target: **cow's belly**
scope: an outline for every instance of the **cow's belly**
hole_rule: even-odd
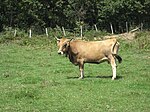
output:
[[[85,53],[81,52],[83,53],[79,54],[76,56],[77,62],[78,63],[82,62],[87,63],[93,63],[97,64],[101,63],[105,61],[109,61],[108,60],[107,56],[105,56],[105,53],[93,52],[83,52]]]
[[[96,59],[91,58],[93,59],[87,58],[84,59],[84,63],[91,63],[98,64],[109,60],[108,59],[107,57],[102,57],[104,58],[94,58]]]

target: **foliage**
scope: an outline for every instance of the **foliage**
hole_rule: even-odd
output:
[[[40,36],[33,35],[30,39],[29,36],[23,31],[21,31],[17,30],[17,34],[16,37],[13,36],[14,32],[8,31],[7,31],[0,33],[1,38],[0,39],[0,44],[8,44],[8,45],[12,43],[14,43],[21,46],[27,46],[40,48],[49,47],[51,49],[53,49],[55,44],[54,39],[55,38],[50,35],[48,38],[46,35],[38,35]]]
[[[111,29],[110,28],[109,24],[112,23],[115,29],[115,32],[124,32],[126,29],[125,22],[128,22],[128,24],[135,25],[139,25],[140,23],[144,23],[144,28],[150,29],[150,26],[146,23],[150,22],[149,15],[150,4],[149,0],[127,0],[129,1],[123,0],[100,0],[102,1],[96,0],[43,0],[12,0],[3,0],[3,1],[0,5],[1,14],[0,21],[0,31],[5,30],[3,29],[7,27],[11,27],[15,28],[16,27],[22,30],[23,29],[27,30],[27,29],[31,28],[35,30],[39,31],[45,28],[46,27],[55,28],[57,25],[61,27],[63,26],[68,29],[73,29],[77,27],[76,23],[80,23],[83,22],[88,25],[92,27],[95,23],[96,24],[103,30],[103,29],[108,31]]]
[[[121,42],[121,48],[128,50],[129,49],[133,49],[133,51],[139,50],[143,50],[148,51],[150,50],[150,32],[148,31],[144,31],[142,32],[138,32],[134,35],[136,35],[134,39],[133,40],[125,41],[121,39],[118,40]]]
[[[89,30],[91,31],[86,31],[84,34],[85,39],[88,40],[92,40],[96,39],[99,40],[103,39],[104,36],[109,35],[111,35],[105,31],[101,31]]]
[[[49,44],[52,48],[56,43],[55,36],[57,36],[59,38],[63,37],[61,36],[63,35],[60,27],[58,27],[54,29],[49,28],[48,30],[49,30],[48,38],[46,35],[35,35],[34,33],[30,39],[28,33],[23,30],[21,30],[17,29],[17,34],[15,38],[14,35],[14,30],[11,28],[5,29],[5,32],[1,32],[0,35],[0,43],[16,43],[23,46],[33,46],[38,45],[39,47],[46,46],[44,45],[49,46]],[[132,48],[133,49],[150,49],[150,33],[149,31],[145,31],[141,32],[141,31],[136,33],[136,37],[131,41],[125,41],[120,39],[119,41],[122,43],[123,47],[123,48],[128,49]],[[103,39],[103,37],[107,35],[107,36],[112,34],[107,33],[107,31],[103,31],[87,30],[85,28],[85,32],[83,33],[85,41],[86,40],[99,40]],[[74,32],[68,31],[66,28],[66,33],[68,35],[64,37],[69,38],[73,38],[80,37],[79,32]],[[78,31],[78,30],[79,29],[75,30]]]
[[[141,32],[137,34],[136,39],[135,38],[133,45],[135,42],[135,46],[136,45],[138,49],[150,49],[150,32]]]
[[[11,30],[11,28],[7,28],[9,29],[5,28],[5,31],[0,33],[0,43],[7,43],[15,40],[19,40],[23,37],[27,37],[26,33],[23,31],[18,30],[17,35],[15,38],[14,35],[14,30]],[[19,35],[20,36],[18,36],[18,35]]]

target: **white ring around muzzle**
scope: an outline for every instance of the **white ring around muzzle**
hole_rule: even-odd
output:
[[[63,55],[64,53],[62,51],[58,51],[58,55],[59,54]]]

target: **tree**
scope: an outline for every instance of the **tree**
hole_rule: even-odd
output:
[[[82,23],[83,23],[89,26],[93,26],[95,24],[101,28],[106,30],[109,31],[110,29],[109,23],[112,23],[115,28],[116,32],[124,32],[125,30],[125,23],[127,22],[131,22],[132,24],[137,26],[141,23],[149,23],[150,21],[150,1],[148,0],[12,0],[3,0],[0,5],[0,31],[6,27],[17,27],[21,29],[26,29],[31,27],[35,29],[35,30],[44,28],[45,27],[49,27],[54,28],[57,26],[74,29],[76,27]],[[149,28],[148,24],[146,28]]]

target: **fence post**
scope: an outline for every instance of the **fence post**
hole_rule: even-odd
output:
[[[46,32],[46,36],[48,37],[48,30],[49,29],[45,28]]]
[[[143,29],[143,23],[141,23],[141,32]]]
[[[128,33],[129,32],[128,27],[128,22],[126,22],[126,32]]]
[[[31,38],[32,34],[31,27],[29,30],[29,38]]]
[[[113,35],[114,33],[112,23],[110,23],[111,31]]]
[[[80,27],[81,31],[81,35],[80,35],[83,40],[83,33],[82,24]]]
[[[98,30],[96,24],[94,26],[97,33]]]
[[[17,31],[15,28],[14,37],[16,37]]]

